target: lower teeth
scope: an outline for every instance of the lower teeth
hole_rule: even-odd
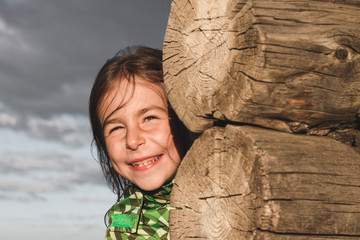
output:
[[[145,163],[135,164],[132,165],[135,167],[140,167],[148,165],[152,163],[153,162],[154,162],[160,158],[161,157],[155,157],[155,158]]]

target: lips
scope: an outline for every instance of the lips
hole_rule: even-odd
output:
[[[132,166],[135,168],[144,168],[146,169],[150,167],[158,160],[159,160],[162,155],[159,155],[157,156],[143,160],[140,159],[135,161],[131,163],[131,167]]]

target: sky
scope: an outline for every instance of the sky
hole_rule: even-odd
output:
[[[105,213],[116,201],[116,197],[106,185],[98,164],[92,155],[97,151],[91,148],[91,135],[87,107],[90,89],[97,73],[103,64],[119,50],[131,45],[144,45],[161,49],[170,10],[171,0],[4,0],[0,0],[0,239],[57,240],[91,240],[104,239],[105,229],[103,218]]]

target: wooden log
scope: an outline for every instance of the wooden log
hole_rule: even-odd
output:
[[[172,194],[171,205],[180,208],[170,212],[171,239],[217,239],[256,240],[351,239],[360,239],[360,155],[348,146],[326,137],[297,135],[248,126],[236,126],[228,125],[224,128],[214,127],[205,131],[196,141],[185,157],[177,173]]]
[[[296,1],[278,0],[173,0],[164,43],[164,65],[165,83],[172,106],[188,128],[195,132],[200,132],[213,125],[214,121],[220,120],[253,124],[288,132],[310,132],[317,133],[330,132],[335,129],[355,129],[360,106],[360,16],[360,0],[317,0],[300,0]],[[350,130],[351,136],[347,141],[354,142],[356,133]]]

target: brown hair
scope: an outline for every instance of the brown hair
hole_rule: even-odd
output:
[[[162,62],[162,51],[146,47],[138,46],[129,47],[119,52],[112,58],[108,60],[98,73],[91,91],[89,103],[89,114],[93,136],[93,144],[95,143],[97,150],[97,157],[106,181],[112,191],[118,195],[118,199],[120,199],[121,194],[126,185],[130,185],[129,181],[119,175],[112,166],[107,150],[105,140],[103,128],[103,124],[99,115],[99,109],[105,95],[115,83],[126,80],[133,84],[136,76],[140,77],[147,82],[160,86],[164,93],[164,98],[166,98],[163,79]],[[186,129],[178,118],[169,105],[169,114],[172,119],[172,125],[175,125],[175,134],[180,135],[179,138],[182,139],[182,135],[188,131]]]

